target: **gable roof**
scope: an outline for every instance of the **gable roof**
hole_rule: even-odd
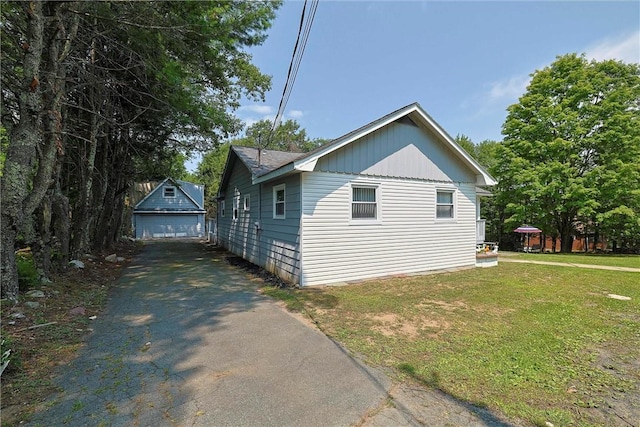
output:
[[[236,161],[240,160],[243,165],[252,173],[252,182],[264,175],[280,168],[308,154],[309,153],[297,153],[263,149],[259,151],[257,147],[238,146],[232,145],[229,151],[219,188],[218,194],[221,195],[221,192],[226,186],[230,177],[230,174]]]
[[[236,146],[232,146],[232,148],[247,167],[257,178],[297,159],[307,155],[307,153],[297,153],[272,150],[264,150],[258,151],[257,147]]]
[[[224,188],[235,159],[232,159],[232,152],[239,158],[252,173],[252,184],[265,182],[287,174],[291,172],[313,171],[318,159],[335,151],[395,121],[407,118],[420,127],[433,133],[451,152],[455,156],[476,175],[476,185],[492,186],[498,183],[489,175],[480,164],[458,145],[455,141],[419,104],[415,102],[390,113],[336,139],[308,153],[292,153],[269,150],[262,150],[259,164],[257,160],[257,148],[233,146],[227,161],[220,188]]]
[[[134,211],[144,204],[151,196],[161,188],[168,182],[171,183],[195,205],[200,210],[204,210],[203,206],[199,203],[186,191],[182,188],[184,184],[192,184],[185,181],[181,181],[175,180],[171,178],[166,178],[161,182],[141,200],[134,206]]]

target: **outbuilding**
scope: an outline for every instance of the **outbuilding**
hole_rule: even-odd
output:
[[[188,237],[204,237],[205,231],[204,185],[166,178],[156,186],[139,202],[135,206],[133,211],[132,224],[135,237],[140,239]]]

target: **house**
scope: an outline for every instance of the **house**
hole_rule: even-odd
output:
[[[132,222],[135,238],[142,239],[177,237],[204,237],[205,230],[204,186],[199,184],[167,178],[150,190],[146,196],[136,204],[133,211]]]
[[[497,182],[452,139],[418,104],[414,103],[391,113],[308,153],[293,153],[261,150],[251,147],[233,146],[229,152],[218,195],[218,237],[220,245],[288,281],[302,286],[341,283],[376,277],[476,266],[476,227],[479,210],[478,186],[491,186]]]

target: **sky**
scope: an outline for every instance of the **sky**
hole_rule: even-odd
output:
[[[615,59],[630,63],[640,63],[640,2],[636,1],[350,1],[321,1],[318,6],[304,54],[283,119],[295,119],[311,138],[336,138],[406,105],[417,102],[452,136],[464,134],[477,144],[486,139],[501,141],[501,128],[506,118],[506,109],[524,94],[532,73],[550,65],[557,56],[572,53],[585,54],[588,59]],[[263,104],[244,100],[235,114],[248,125],[262,119],[273,119],[277,111],[295,43],[304,2],[286,1],[280,8],[264,43],[248,50],[261,72],[272,76],[272,86]],[[187,166],[192,171],[197,160]]]

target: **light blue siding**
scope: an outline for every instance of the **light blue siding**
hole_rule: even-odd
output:
[[[165,211],[169,210],[173,211],[180,210],[199,210],[203,207],[197,205],[191,200],[180,190],[180,186],[166,180],[160,187],[152,193],[136,207],[136,210],[141,211]],[[164,197],[164,187],[175,187],[175,197],[172,198]]]
[[[298,283],[300,266],[299,240],[300,208],[300,178],[297,174],[269,183],[251,185],[251,173],[241,162],[236,161],[230,174],[227,186],[223,190],[225,205],[224,217],[220,211],[218,217],[218,234],[219,244],[234,253],[290,282]],[[285,184],[286,203],[285,207],[286,219],[273,219],[273,185]],[[249,195],[250,208],[247,212],[243,208],[245,195]],[[238,212],[237,219],[233,218],[233,211],[237,206]]]
[[[188,194],[198,205],[199,207],[204,208],[204,185],[187,182],[185,181],[177,180],[176,182],[184,192]]]
[[[264,267],[268,270],[293,283],[299,283],[300,269],[300,174],[294,174],[283,179],[262,184],[262,197],[261,244],[265,251]],[[273,187],[285,183],[285,195],[286,199],[285,210],[285,219],[273,219]]]
[[[476,182],[475,174],[456,156],[452,152],[443,142],[427,129],[421,127],[406,119],[390,124],[319,159],[314,170],[322,172],[334,172],[358,175],[416,179],[449,182]]]
[[[204,186],[183,181],[174,181],[167,179],[161,183],[135,206],[133,218],[133,227],[135,231],[135,237],[141,239],[175,237],[204,237],[204,230],[205,212],[203,208],[204,196]],[[165,197],[165,191],[167,187],[172,187],[174,197]]]

